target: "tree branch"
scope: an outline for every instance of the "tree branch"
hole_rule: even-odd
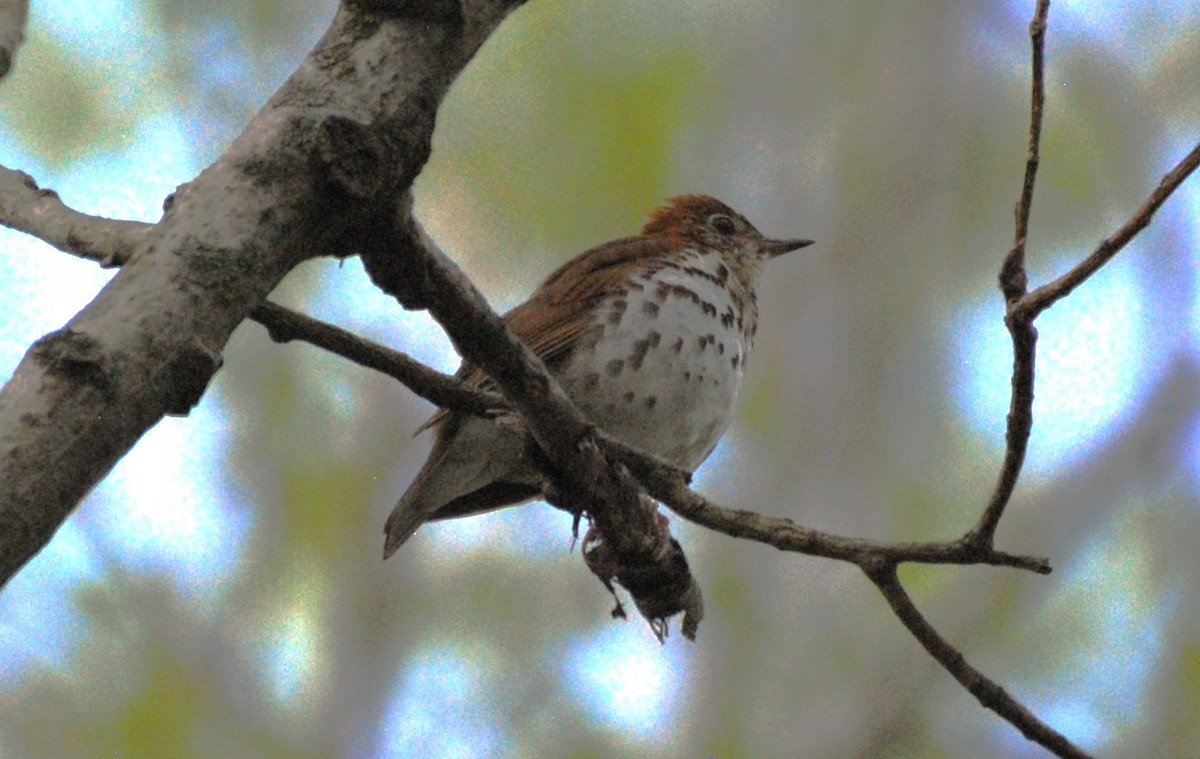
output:
[[[484,414],[510,406],[502,396],[469,385],[457,378],[431,369],[403,353],[362,338],[338,327],[266,300],[252,311],[249,318],[263,325],[275,342],[303,341],[396,379],[417,394],[436,405],[476,414]],[[40,188],[28,174],[0,166],[0,224],[34,236],[67,253],[99,263],[103,267],[118,267],[126,263],[136,246],[153,228],[153,224],[91,216],[66,206],[54,190]]]
[[[728,509],[713,504],[686,486],[679,477],[650,462],[631,460],[629,465],[650,494],[690,521],[733,537],[754,540],[782,550],[850,562],[860,566],[880,560],[936,564],[983,564],[1012,567],[1048,575],[1051,571],[1048,559],[1009,554],[963,540],[920,543],[881,543],[863,539],[842,537],[803,527],[787,519],[768,517],[751,511]]]
[[[1044,106],[1044,46],[1050,0],[1038,0],[1028,29],[1032,48],[1032,76],[1029,138],[1022,191],[1016,207],[1014,245],[1005,258],[999,274],[999,285],[1007,306],[1005,324],[1010,334],[1014,354],[1010,406],[1006,421],[1006,448],[997,483],[978,523],[964,538],[967,542],[990,548],[1001,517],[1013,493],[1024,463],[1033,422],[1032,410],[1037,332],[1030,319],[1018,318],[1011,306],[1027,292],[1027,276],[1024,263],[1029,220],[1039,161],[1039,148]]]
[[[1008,554],[962,541],[890,544],[828,534],[752,512],[732,510],[712,504],[687,486],[688,475],[660,460],[633,449],[599,431],[592,430],[603,452],[628,466],[649,493],[686,519],[730,536],[754,540],[787,551],[862,564],[877,561],[1009,566],[1047,574],[1051,569],[1046,559]],[[358,364],[385,373],[437,405],[470,413],[481,413],[508,405],[502,397],[476,389],[424,366],[405,355],[305,315],[265,301],[249,317],[265,325],[275,341],[303,340]],[[124,263],[135,242],[153,225],[92,217],[67,208],[52,191],[38,189],[30,177],[0,167],[0,219],[70,253],[116,266]],[[651,609],[667,608],[670,604],[661,601],[642,604]],[[675,587],[677,582],[657,583],[652,587]],[[684,594],[692,592],[692,582],[682,585]],[[104,256],[95,254],[96,249],[105,250]]]
[[[1024,318],[1032,319],[1070,293],[1116,256],[1133,238],[1150,224],[1153,216],[1163,204],[1200,164],[1200,142],[1170,170],[1163,177],[1140,208],[1119,228],[1109,237],[1101,242],[1092,253],[1061,276],[1022,297],[1015,305]]]
[[[595,431],[603,452],[623,462],[653,496],[694,522],[732,536],[756,540],[784,550],[852,562],[863,568],[874,579],[884,568],[894,577],[896,563],[904,561],[950,564],[989,564],[1022,568],[1041,573],[1050,572],[1047,560],[1006,554],[966,543],[885,544],[830,535],[750,512],[728,510],[712,504],[686,486],[686,474]],[[656,533],[667,549],[658,559],[683,562],[664,575],[657,562],[631,562],[605,546],[598,550],[584,545],[589,566],[603,578],[616,577],[631,590],[641,613],[649,619],[656,634],[665,635],[665,619],[682,606],[686,611],[683,630],[687,637],[694,637],[702,611],[702,599],[678,544],[659,528]],[[302,339],[365,366],[386,372],[423,395],[408,370],[389,371],[391,364],[416,364],[421,371],[459,385],[458,381],[423,367],[405,356],[337,328],[271,304],[264,304],[253,312],[277,340]],[[929,635],[941,644],[930,652],[987,705],[1037,740],[1046,731],[1057,736],[1003,692],[1001,688],[970,667],[957,652],[926,624],[897,583],[895,587],[879,584],[893,605],[906,603],[910,611],[901,619],[929,649]],[[117,241],[116,251],[127,247],[119,243],[122,231],[141,232],[137,225],[79,215],[71,216],[77,236],[75,254],[97,259],[87,253],[87,239],[104,229],[96,239]],[[471,411],[480,400],[494,406],[494,397],[470,388],[461,396],[446,396],[443,406]],[[62,209],[52,209],[43,218],[48,229],[59,229],[53,217]],[[617,470],[618,488],[636,488],[636,484]],[[614,497],[619,505],[624,494],[603,492],[598,497]],[[593,493],[581,493],[575,498],[595,498]],[[643,504],[639,516],[650,513]]]
[[[0,166],[0,224],[38,238],[63,251],[98,263],[105,268],[118,267],[128,261],[136,247],[144,241],[155,225],[149,223],[96,217],[75,210],[66,205],[55,191],[39,187],[34,178],[24,172]]]
[[[1166,174],[1139,209],[1117,230],[1084,259],[1058,278],[1029,292],[1024,261],[1033,193],[1039,161],[1039,148],[1044,106],[1044,45],[1049,0],[1038,0],[1029,29],[1032,47],[1032,84],[1029,139],[1024,180],[1015,215],[1016,225],[1014,246],[1004,260],[999,276],[1000,287],[1006,302],[1005,322],[1013,345],[1012,389],[1006,427],[1006,449],[997,484],[977,525],[963,539],[990,548],[1001,517],[1013,493],[1023,465],[1032,428],[1037,331],[1032,322],[1046,309],[1070,293],[1105,265],[1151,222],[1153,215],[1200,164],[1200,143],[1195,147]]]
[[[1200,165],[1200,142],[1167,173],[1140,207],[1114,233],[1104,240],[1085,258],[1058,278],[1029,292],[1024,292],[1024,268],[1009,270],[1015,257],[1010,253],[1001,274],[1002,290],[1006,281],[1020,280],[1022,291],[1009,301],[1006,289],[1007,311],[1005,319],[1014,347],[1014,362],[1010,408],[1006,433],[1006,451],[999,481],[978,525],[966,537],[967,541],[990,545],[1001,516],[1011,497],[1021,470],[1032,425],[1032,411],[1037,330],[1032,323],[1042,312],[1069,294],[1115,257],[1133,238],[1150,224],[1153,216],[1165,202]]]
[[[508,401],[498,394],[480,389],[430,368],[403,353],[362,338],[339,327],[288,309],[266,300],[251,312],[250,318],[266,327],[270,336],[275,342],[284,343],[294,340],[306,342],[364,367],[378,371],[399,381],[418,395],[440,407],[450,408],[476,415],[486,415],[511,407]]]
[[[1050,0],[1038,0],[1028,30],[1031,41],[1032,59],[1030,122],[1025,171],[1022,189],[1015,211],[1016,227],[1013,246],[1001,274],[1001,286],[1007,300],[1013,300],[1018,293],[1023,293],[1026,286],[1024,260],[1028,229],[1037,172],[1040,162],[1040,139],[1042,127],[1045,95],[1044,80],[1044,44]]]
[[[1087,759],[1088,755],[1074,745],[1064,736],[1043,722],[1002,688],[968,663],[960,652],[940,635],[918,610],[898,580],[895,564],[887,561],[863,563],[863,571],[879,589],[898,618],[934,659],[938,662],[983,705],[1019,729],[1028,739],[1041,745],[1061,757]]]
[[[363,233],[411,182],[428,158],[436,110],[450,83],[504,16],[520,2],[464,1],[455,16],[422,15],[423,4],[410,7],[407,15],[383,15],[341,6],[323,38],[221,158],[175,194],[170,210],[124,255],[126,263],[94,300],[61,329],[36,341],[0,393],[0,583],[4,583],[47,542],[76,504],[163,414],[185,414],[203,394],[231,331],[254,310],[291,267],[317,253],[352,254]]]

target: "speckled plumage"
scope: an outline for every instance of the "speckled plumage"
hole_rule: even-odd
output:
[[[711,196],[681,196],[652,213],[640,236],[616,240],[586,251],[551,274],[531,297],[504,316],[511,329],[544,362],[584,414],[612,436],[691,472],[709,455],[732,418],[757,325],[756,283],[764,260],[811,243],[806,240],[768,241],[747,220]],[[538,474],[526,457],[522,425],[512,417],[492,420],[440,411],[425,425],[436,428],[436,442],[427,462],[391,514],[386,525],[385,558],[397,549],[424,521],[463,516],[527,501],[540,495]],[[483,373],[465,365],[458,374],[479,386],[488,383]]]

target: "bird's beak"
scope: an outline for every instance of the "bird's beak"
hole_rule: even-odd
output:
[[[813,244],[814,240],[803,239],[781,240],[773,240],[767,239],[760,244],[762,249],[770,259],[784,254]]]

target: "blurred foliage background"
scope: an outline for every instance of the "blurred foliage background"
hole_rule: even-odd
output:
[[[424,529],[393,561],[379,562],[382,520],[428,452],[428,436],[410,437],[431,408],[396,383],[302,345],[275,346],[257,324],[237,330],[210,393],[188,419],[168,419],[152,430],[67,522],[49,547],[0,593],[0,756],[507,757],[528,756],[997,757],[1045,755],[969,696],[926,656],[856,569],[713,535],[672,520],[706,593],[707,617],[693,646],[675,635],[661,648],[642,623],[610,620],[611,601],[570,550],[569,520],[544,505]],[[717,501],[792,518],[811,527],[891,541],[957,537],[975,521],[997,473],[1011,362],[994,275],[1010,242],[1028,124],[1028,2],[531,2],[504,23],[455,85],[439,116],[433,158],[417,185],[419,217],[502,309],[519,302],[549,270],[589,245],[636,232],[649,210],[672,193],[713,193],[747,215],[768,235],[815,237],[819,245],[774,263],[761,297],[762,322],[739,418],[696,482]],[[1052,557],[1049,578],[992,568],[904,568],[903,577],[932,621],[976,664],[1074,741],[1105,756],[1193,756],[1200,752],[1200,292],[1195,274],[1200,225],[1200,181],[1193,178],[1118,261],[1042,318],[1034,437],[1026,475],[998,534],[1000,548]],[[28,42],[0,91],[0,164],[28,171],[84,212],[154,221],[164,196],[216,158],[315,42],[334,11],[334,2],[126,0],[74,3],[34,1]],[[1052,7],[1048,47],[1048,110],[1029,250],[1035,283],[1063,270],[1117,226],[1200,134],[1200,12],[1194,2],[1060,2]],[[26,347],[88,302],[111,274],[4,229],[0,235],[0,379],[10,376]],[[273,297],[452,370],[457,359],[435,325],[371,290],[358,262],[313,261],[290,275]]]

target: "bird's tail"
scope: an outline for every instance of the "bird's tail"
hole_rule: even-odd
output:
[[[392,511],[385,525],[385,543],[383,555],[385,560],[403,545],[426,520],[457,517],[527,499],[536,493],[515,492],[506,486],[514,472],[521,469],[524,456],[524,431],[514,426],[497,426],[492,421],[472,417],[460,420],[454,417],[451,426],[441,428],[433,451],[413,482]],[[472,497],[478,490],[480,496]]]
[[[382,558],[387,559],[409,539],[426,519],[426,515],[414,502],[417,488],[413,488],[399,501],[389,516],[385,526],[385,541]]]

